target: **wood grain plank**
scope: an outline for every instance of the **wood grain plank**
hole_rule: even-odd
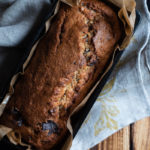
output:
[[[99,145],[97,145],[92,148],[88,150],[99,150]]]
[[[116,133],[109,137],[105,140],[99,144],[89,150],[129,150],[130,148],[130,126],[129,126],[127,127],[126,127]]]
[[[150,117],[148,117],[143,119],[139,121],[138,121],[131,126],[131,134],[132,144],[131,142],[132,148],[134,150],[150,150]]]

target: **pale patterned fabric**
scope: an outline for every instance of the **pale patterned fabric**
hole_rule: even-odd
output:
[[[118,64],[111,75],[107,83],[104,88],[83,124],[73,142],[71,150],[85,150],[95,145],[109,136],[120,129],[138,120],[150,115],[150,15],[146,4],[146,0],[137,0],[137,10],[139,10],[141,14],[141,21],[132,39],[130,45],[126,49]]]

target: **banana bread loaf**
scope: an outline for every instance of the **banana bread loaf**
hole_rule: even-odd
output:
[[[108,61],[112,54],[117,43],[121,36],[121,30],[119,20],[116,13],[108,6],[102,2],[97,0],[82,0],[79,5],[80,6],[71,7],[65,4],[61,4],[59,12],[54,18],[48,32],[40,42],[30,63],[26,70],[24,75],[20,77],[15,86],[15,91],[4,111],[3,115],[0,118],[0,123],[14,129],[15,131],[20,133],[24,141],[32,145],[37,149],[44,150],[48,150],[55,146],[65,135],[67,131],[66,123],[69,115],[74,109],[83,99],[87,94],[99,76],[104,70]]]

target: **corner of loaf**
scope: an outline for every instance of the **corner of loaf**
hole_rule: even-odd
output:
[[[64,139],[68,131],[67,126],[67,121],[70,114],[78,104],[80,104],[98,79],[99,75],[103,73],[104,69],[107,67],[106,65],[111,57],[117,44],[120,39],[122,34],[119,20],[115,11],[106,4],[98,0],[81,0],[79,6],[70,7],[65,4],[61,4],[59,11],[53,19],[49,30],[39,43],[32,59],[24,74],[16,84],[15,87],[15,91],[13,95],[10,99],[0,119],[0,123],[7,126],[20,133],[23,140],[27,143],[31,145],[36,149],[44,150],[48,150],[53,148]]]

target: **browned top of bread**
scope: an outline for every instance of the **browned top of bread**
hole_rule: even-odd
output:
[[[114,11],[108,6],[102,2],[97,0],[82,0],[80,5],[72,8],[62,3],[59,12],[53,20],[49,31],[46,35],[40,42],[32,59],[30,64],[26,70],[24,75],[21,76],[15,87],[15,92],[8,103],[0,120],[0,123],[12,128],[19,132],[24,140],[39,149],[50,149],[60,141],[66,133],[67,129],[66,124],[69,115],[76,106],[81,102],[95,82],[97,78],[103,71],[121,35],[121,31],[118,18]]]

